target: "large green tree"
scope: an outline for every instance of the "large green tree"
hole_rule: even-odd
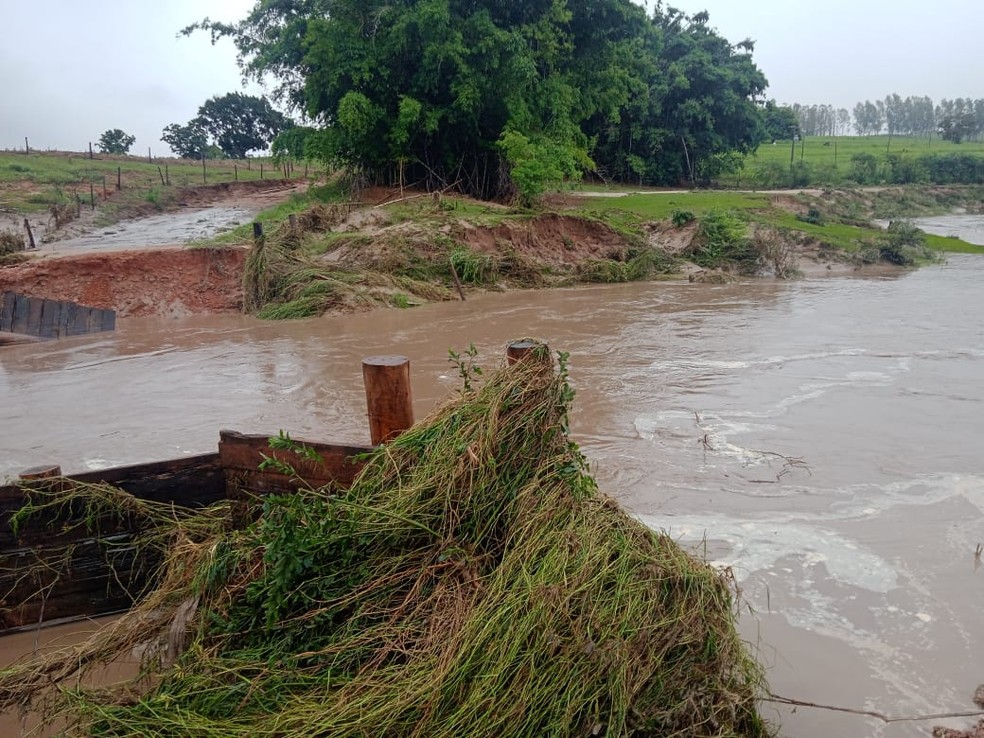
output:
[[[184,125],[176,124],[170,124],[163,129],[161,138],[178,157],[193,159],[202,159],[209,145],[208,135],[197,118]]]
[[[658,7],[652,17],[628,0],[301,0],[263,0],[238,24],[202,22],[189,27],[234,39],[245,75],[274,79],[279,99],[304,111],[321,133],[306,140],[305,149],[325,160],[360,170],[375,181],[417,183],[433,188],[453,187],[482,196],[500,196],[516,190],[525,198],[535,197],[546,181],[575,176],[586,170],[609,171],[616,179],[637,176],[647,181],[696,180],[710,174],[716,157],[730,149],[746,150],[761,136],[761,112],[753,100],[765,87],[765,79],[750,60],[750,45],[734,47],[707,27],[706,14],[690,17]]]
[[[236,92],[211,98],[199,108],[197,120],[202,128],[227,157],[235,159],[245,159],[250,152],[268,148],[277,135],[292,125],[289,119],[273,108],[266,98]]]
[[[101,135],[97,145],[100,151],[105,153],[120,154],[127,154],[135,141],[135,137],[118,128],[105,131]]]

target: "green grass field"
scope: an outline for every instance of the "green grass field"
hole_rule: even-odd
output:
[[[96,195],[102,195],[104,186],[109,194],[116,190],[118,168],[123,192],[132,195],[143,193],[143,197],[152,201],[165,187],[161,179],[165,169],[171,188],[236,181],[257,180],[263,178],[279,179],[282,175],[269,159],[252,159],[248,161],[206,160],[204,174],[201,162],[176,159],[156,159],[150,164],[146,158],[98,154],[91,160],[86,154],[61,152],[33,152],[29,154],[13,152],[0,152],[0,210],[12,212],[27,212],[44,210],[54,202],[77,195],[87,202],[90,194],[90,183]]]
[[[881,156],[887,153],[904,154],[915,156],[928,154],[947,153],[974,154],[984,156],[984,142],[973,141],[956,144],[936,138],[924,138],[879,135],[873,136],[808,137],[795,144],[794,160],[814,164],[836,165],[839,170],[848,171],[853,155],[864,153]],[[789,140],[761,146],[746,162],[746,168],[769,162],[777,162],[788,165],[790,161],[791,144]]]
[[[728,175],[721,178],[721,184],[731,188],[769,180],[768,170],[788,171],[792,154],[793,163],[806,163],[814,173],[814,178],[819,177],[827,181],[849,178],[852,171],[852,157],[861,154],[872,155],[880,163],[885,161],[888,154],[901,155],[912,158],[933,154],[963,154],[984,157],[984,142],[972,141],[956,144],[936,138],[888,136],[873,136],[807,137],[793,145],[790,141],[780,141],[774,144],[764,144],[754,153],[746,158],[743,168],[739,175]]]
[[[867,227],[840,221],[830,201],[806,195],[795,196],[806,206],[816,207],[829,215],[828,222],[821,224],[805,222],[787,209],[775,206],[769,194],[752,193],[719,190],[682,193],[664,192],[641,193],[615,198],[610,197],[586,198],[578,209],[590,216],[599,218],[620,230],[629,231],[646,221],[671,219],[676,211],[688,211],[698,218],[710,212],[734,212],[747,221],[780,229],[802,233],[820,242],[847,252],[853,252],[884,235],[883,231],[873,224]],[[959,239],[936,236],[926,234],[926,244],[934,249],[952,253],[984,253],[984,247],[973,245]],[[843,193],[843,197],[850,197],[849,193]]]

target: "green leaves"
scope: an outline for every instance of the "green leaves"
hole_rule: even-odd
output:
[[[712,30],[705,13],[691,17],[659,5],[652,18],[630,0],[533,0],[529,2],[478,0],[414,0],[387,4],[377,0],[282,0],[258,3],[246,19],[233,25],[204,22],[191,27],[234,39],[244,71],[251,76],[272,76],[281,84],[277,94],[300,107],[326,132],[312,148],[332,164],[358,169],[383,184],[414,183],[442,189],[452,187],[484,198],[516,194],[525,205],[533,202],[546,190],[596,167],[617,180],[668,183],[708,176],[721,160],[713,157],[730,150],[746,151],[760,140],[762,114],[754,100],[765,88],[765,79],[751,60],[749,43],[732,44]]]

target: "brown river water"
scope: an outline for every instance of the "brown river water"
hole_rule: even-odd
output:
[[[458,385],[446,351],[475,343],[485,366],[497,363],[509,339],[532,335],[571,355],[571,374],[578,391],[571,425],[603,488],[643,520],[734,572],[744,596],[742,631],[767,665],[773,692],[791,698],[900,716],[974,710],[970,695],[984,679],[984,574],[973,552],[984,536],[984,257],[953,256],[948,263],[888,278],[832,278],[785,283],[758,280],[729,285],[655,283],[482,295],[460,302],[283,323],[264,323],[238,316],[121,320],[115,334],[6,348],[0,354],[0,478],[40,463],[59,463],[70,472],[215,450],[219,428],[365,443],[368,437],[359,360],[365,355],[399,353],[411,357],[417,414],[422,417]],[[933,724],[968,727],[972,719],[885,723],[874,718],[805,707],[791,708],[766,703],[763,712],[790,738],[821,736],[926,736]],[[31,647],[32,635],[5,640],[6,654]]]

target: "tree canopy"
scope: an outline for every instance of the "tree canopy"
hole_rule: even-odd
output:
[[[171,124],[164,128],[162,138],[178,155],[187,158],[200,158],[212,146],[217,147],[225,157],[237,159],[246,158],[250,152],[268,148],[277,135],[291,127],[293,123],[279,111],[275,110],[266,98],[247,95],[237,92],[211,98],[199,107],[198,115],[185,125]]]
[[[98,147],[101,152],[115,154],[126,154],[136,140],[134,136],[129,134],[118,128],[103,132],[97,144]]]
[[[592,171],[607,177],[659,183],[706,180],[729,152],[747,152],[763,139],[762,108],[758,100],[767,82],[751,59],[751,41],[733,45],[711,28],[706,12],[690,16],[658,4],[652,16],[629,0],[408,0],[395,4],[381,0],[282,0],[257,3],[245,19],[231,25],[202,20],[184,31],[209,30],[213,38],[232,37],[245,75],[275,80],[278,99],[305,112],[319,132],[306,140],[306,150],[326,161],[357,169],[376,181],[418,183],[433,188],[451,187],[492,198],[516,191],[525,198],[535,197],[544,182]]]

